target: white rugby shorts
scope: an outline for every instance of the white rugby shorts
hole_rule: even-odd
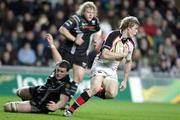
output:
[[[118,78],[117,71],[109,68],[97,66],[98,67],[92,67],[91,72],[91,77],[93,77],[97,75],[101,75],[105,77],[105,79],[118,81]]]

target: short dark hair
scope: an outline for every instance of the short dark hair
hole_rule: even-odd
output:
[[[68,72],[70,70],[71,66],[69,62],[65,60],[62,60],[62,61],[56,64],[56,68],[59,67],[66,68]]]

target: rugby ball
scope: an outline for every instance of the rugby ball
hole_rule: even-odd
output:
[[[123,47],[124,49],[123,44],[120,40],[118,41],[116,41],[113,45],[111,51],[117,53],[123,53]]]

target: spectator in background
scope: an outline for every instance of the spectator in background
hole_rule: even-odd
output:
[[[6,42],[4,46],[5,46],[5,47],[2,54],[1,61],[3,65],[13,65],[17,64],[16,53],[16,51],[14,50],[12,45],[11,42]]]
[[[16,23],[17,23],[17,20],[14,14],[14,12],[12,10],[8,10],[6,11],[5,19],[4,19],[3,23],[6,29],[5,29],[6,32],[9,32],[8,30],[12,30],[16,28]],[[7,30],[7,31],[6,30]]]
[[[144,28],[144,30],[147,34],[148,35],[152,37],[154,37],[156,34],[157,28],[154,24],[153,19],[151,16],[148,16],[146,19],[146,21],[143,26]]]
[[[137,16],[143,24],[143,21],[144,23],[147,17],[145,15],[145,11],[143,10],[139,10]]]
[[[169,24],[171,25],[175,23],[175,17],[172,12],[171,10],[166,10],[165,17]]]
[[[144,0],[137,0],[137,7],[134,7],[134,11],[133,9],[134,15],[138,15],[139,11],[144,11],[144,18],[148,17],[149,15],[150,17],[150,11],[148,7],[146,7],[146,4]],[[134,6],[134,3],[133,4]],[[142,20],[143,20],[143,19],[142,18]]]
[[[10,41],[11,41],[14,52],[16,52],[17,51],[19,47],[19,43],[18,42],[20,41],[20,37],[17,32],[16,30],[12,30],[10,36]]]
[[[11,42],[7,42],[5,45],[5,51],[6,51],[10,54],[10,58],[12,62],[11,66],[12,65],[16,65],[17,63],[17,59],[16,54],[17,54],[16,50],[13,46]]]
[[[8,6],[6,2],[5,1],[1,1],[0,4],[0,23],[2,23],[6,13],[7,7]]]
[[[13,51],[17,51],[23,47],[23,43],[31,40],[27,38],[27,31],[31,31],[35,35],[31,42],[32,49],[36,50],[42,32],[52,32],[53,27],[51,26],[56,26],[56,29],[60,27],[63,24],[64,20],[68,19],[70,15],[74,14],[75,11],[81,3],[85,2],[85,0],[75,1],[77,0],[42,0],[38,1],[32,0],[8,0],[0,2],[0,53],[1,59],[4,51],[5,53],[5,46],[6,42],[12,42],[13,46]],[[157,27],[157,31],[155,37],[149,37],[147,30],[143,33],[138,34],[137,38],[139,39],[139,35],[143,34],[144,38],[146,37],[150,45],[149,49],[158,47],[156,43],[157,38],[159,41],[159,37],[160,29],[162,32],[162,43],[159,44],[164,44],[165,38],[170,36],[174,36],[173,39],[172,44],[176,46],[176,50],[178,53],[178,58],[180,55],[180,41],[179,43],[180,35],[179,28],[180,28],[178,4],[177,0],[148,0],[150,1],[138,0],[133,1],[131,0],[104,0],[102,1],[94,1],[98,7],[99,15],[99,19],[102,20],[106,19],[113,29],[117,28],[118,24],[118,20],[122,18],[123,16],[132,15],[136,16],[140,21],[140,22],[145,23],[145,18],[149,17],[149,16],[153,18],[152,23]],[[56,32],[56,34],[52,33],[56,40],[65,40],[64,37]],[[48,62],[52,60],[51,56],[46,56],[46,59]],[[63,47],[62,42],[60,41],[60,47]],[[138,41],[138,45],[140,48],[140,44]],[[152,68],[154,66],[149,66]],[[106,15],[103,13],[107,13]],[[48,66],[48,64],[44,66]]]
[[[132,13],[131,2],[128,0],[122,0],[120,8],[120,12],[122,10],[128,11],[126,12],[131,15]]]
[[[161,55],[159,60],[159,64],[156,70],[156,72],[165,72],[163,73],[168,72],[170,71],[170,68],[171,64],[169,60],[171,59],[167,58],[167,56],[163,55]]]
[[[158,47],[159,45],[164,43],[164,39],[165,39],[162,34],[163,34],[161,29],[159,27],[157,30],[156,36],[154,37],[153,46],[155,52],[157,52]]]
[[[152,13],[152,17],[154,24],[157,28],[159,28],[161,24],[163,19],[159,11],[158,10],[154,10]]]
[[[179,18],[174,27],[173,31],[174,33],[177,37],[178,38],[180,38],[180,31],[179,33],[180,29],[180,18]]]
[[[37,46],[36,53],[37,58],[36,61],[36,66],[46,66],[48,63],[48,61],[45,57],[45,53],[44,55],[45,48],[43,43],[39,43]]]
[[[28,42],[31,46],[32,49],[35,50],[37,45],[39,41],[38,41],[36,36],[34,32],[31,30],[27,31],[25,31],[25,37],[24,35],[20,42],[20,47],[23,47],[24,44]]]
[[[170,37],[166,37],[168,38],[165,38],[164,46],[165,50],[164,48],[164,54],[170,59],[171,63],[172,64],[176,63],[175,62],[176,57],[177,59],[177,51],[174,44],[172,44],[172,39]]]
[[[180,75],[180,58],[177,58],[175,62],[175,65],[172,67],[171,72],[173,75]]]
[[[55,19],[55,27],[56,25],[58,29],[61,25],[62,25],[65,20],[64,19],[65,16],[63,11],[60,10],[56,12]]]
[[[162,31],[162,36],[167,37],[171,35],[172,34],[172,30],[169,28],[169,24],[168,24],[167,20],[162,20],[162,22],[160,28]]]
[[[29,31],[33,29],[34,28],[34,24],[33,15],[32,17],[31,13],[27,12],[24,14],[24,18],[23,23],[24,29],[25,31]]]
[[[135,49],[132,57],[133,62],[132,66],[132,70],[138,70],[140,67],[140,63],[139,65],[141,57],[141,53],[139,49],[137,49],[139,48]]]
[[[5,48],[4,49],[5,44],[7,41],[6,42],[7,38],[7,37],[4,33],[2,25],[0,23],[0,54],[2,54]]]
[[[13,59],[11,57],[10,53],[7,51],[3,52],[3,54],[1,60],[2,64],[5,65],[13,65]]]
[[[156,1],[152,0],[149,0],[147,5],[149,9],[151,12],[151,13],[156,9],[157,5],[156,6]]]
[[[35,51],[31,48],[31,44],[27,42],[26,42],[22,48],[18,51],[18,59],[21,65],[26,65],[30,66],[35,65],[36,59],[37,59],[36,56]]]
[[[144,38],[142,38],[138,40],[140,44],[139,43],[139,48],[141,52],[142,56],[143,57],[147,57],[147,55],[149,48],[149,43],[146,37]]]
[[[171,34],[172,43],[173,43],[176,48],[176,49],[178,53],[178,57],[180,57],[180,31],[179,33],[180,29],[180,21],[177,21],[177,22],[174,27],[173,32],[173,34]]]

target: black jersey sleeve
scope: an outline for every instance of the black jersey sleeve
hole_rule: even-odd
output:
[[[64,86],[64,89],[62,89],[61,94],[63,94],[69,97],[70,98],[72,98],[75,94],[77,90],[78,86],[72,82],[67,83],[67,81]]]
[[[114,31],[110,33],[109,34],[106,39],[102,47],[102,51],[104,48],[111,49],[112,48],[113,42],[118,36],[119,38],[119,32],[118,31]]]
[[[64,22],[63,27],[64,27],[69,30],[73,29],[76,25],[77,27],[77,23],[74,17],[75,16],[71,16],[68,20]]]

